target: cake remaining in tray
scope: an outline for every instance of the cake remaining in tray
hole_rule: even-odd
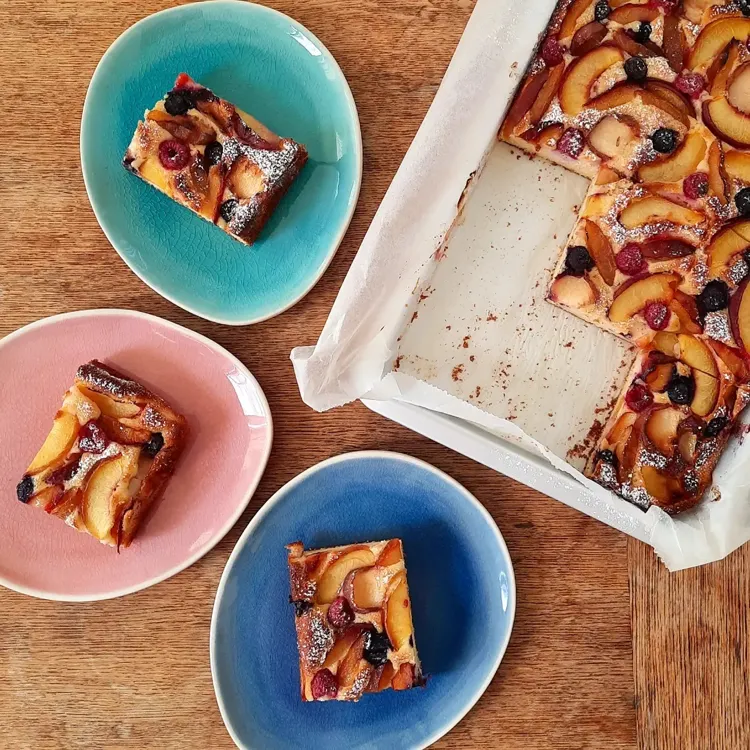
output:
[[[636,2],[617,0],[563,0],[558,6],[502,126],[500,138],[593,180],[553,276],[547,300],[609,332],[632,342],[641,352],[588,468],[589,475],[644,507],[654,503],[673,513],[694,505],[709,487],[714,466],[748,397],[750,342],[750,296],[745,294],[750,272],[750,50],[750,5],[723,5],[700,0]]]
[[[306,551],[300,541],[287,546],[291,589],[290,600],[294,606],[300,668],[301,697],[305,701],[323,701],[327,700],[358,701],[365,692],[380,692],[387,689],[402,690],[424,684],[415,644],[408,585],[401,539],[383,541]]]
[[[94,359],[79,368],[73,385],[65,394],[61,408],[55,416],[51,430],[17,487],[17,496],[20,501],[37,507],[106,544],[121,547],[129,546],[148,511],[163,494],[181,453],[187,436],[187,421],[164,401],[137,382]]]
[[[123,161],[125,168],[248,246],[255,241],[277,205],[307,160],[307,152],[304,146],[288,138],[280,138],[254,118],[181,73],[176,80],[174,88],[145,115],[143,121],[139,122]]]

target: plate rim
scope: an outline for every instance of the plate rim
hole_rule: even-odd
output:
[[[112,247],[127,266],[143,283],[169,302],[205,320],[229,326],[248,326],[276,317],[297,304],[312,291],[332,262],[348,230],[358,203],[363,177],[363,143],[359,116],[356,104],[347,79],[334,56],[322,42],[306,27],[289,16],[273,8],[244,0],[202,0],[201,2],[175,6],[147,15],[125,29],[107,48],[99,60],[88,83],[80,120],[79,150],[83,180],[90,206],[101,229]],[[90,98],[92,87],[105,61],[136,28],[156,17],[180,13],[199,4],[203,5],[224,6],[238,9],[243,8],[242,12],[260,12],[291,23],[308,36],[328,59],[339,77],[353,127],[355,166],[355,180],[347,200],[348,206],[346,214],[317,273],[297,296],[265,314],[241,320],[231,320],[201,312],[191,304],[181,302],[147,279],[134,266],[124,252],[118,248],[104,222],[97,207],[87,175],[89,168],[84,152],[89,130],[93,125]]]
[[[231,724],[217,675],[217,639],[218,613],[228,579],[229,573],[241,551],[246,545],[256,528],[268,513],[283,497],[286,492],[294,488],[309,476],[335,464],[371,458],[386,458],[405,462],[426,470],[449,484],[468,500],[478,510],[493,533],[500,549],[508,562],[509,604],[508,610],[509,624],[493,665],[486,678],[474,692],[463,709],[432,733],[422,744],[415,746],[414,750],[423,750],[445,735],[465,717],[486,691],[504,658],[513,630],[517,604],[517,587],[512,559],[503,536],[493,517],[480,501],[457,480],[428,462],[400,452],[384,450],[362,450],[343,453],[332,456],[309,467],[295,476],[276,491],[259,509],[240,536],[225,565],[217,588],[211,617],[209,643],[211,676],[215,695],[223,722],[235,745],[242,750],[254,750],[251,746],[243,744]]]
[[[59,594],[16,583],[0,574],[0,585],[15,592],[48,601],[81,602],[102,601],[122,597],[149,588],[174,576],[191,566],[211,551],[231,530],[240,518],[254,495],[258,485],[265,472],[272,448],[274,432],[272,415],[268,401],[262,388],[252,373],[237,357],[220,345],[203,335],[158,316],[138,311],[116,308],[100,308],[58,314],[39,319],[19,328],[0,339],[0,351],[9,343],[29,332],[63,320],[91,317],[130,317],[158,323],[200,342],[227,358],[233,364],[254,384],[266,417],[268,428],[265,448],[256,480],[249,485],[235,512],[211,539],[207,547],[190,556],[183,562],[161,574],[135,585],[97,594]]]

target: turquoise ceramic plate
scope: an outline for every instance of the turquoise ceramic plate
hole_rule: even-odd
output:
[[[151,16],[130,27],[106,52],[93,75],[84,106],[81,130],[81,154],[84,178],[92,207],[105,234],[128,265],[145,282],[169,300],[202,317],[225,324],[242,325],[264,320],[294,305],[314,286],[331,260],[349,224],[359,192],[362,168],[361,136],[356,108],[348,84],[333,57],[314,35],[289,17],[266,7],[232,0],[216,0],[177,7]],[[120,161],[142,114],[168,91],[181,70],[250,113],[277,133],[305,143],[311,158],[275,212],[258,241],[249,249],[126,171]]]

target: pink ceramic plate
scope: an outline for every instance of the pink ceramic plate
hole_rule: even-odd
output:
[[[26,326],[0,341],[0,584],[20,592],[48,599],[86,601],[117,597],[153,585],[181,571],[203,556],[230,530],[247,505],[265,468],[272,442],[272,423],[268,403],[256,380],[240,361],[209,339],[159,318],[125,310],[95,310],[51,317]],[[15,487],[44,438],[79,365],[96,357],[131,375],[162,396],[187,417],[191,428],[190,441],[162,500],[155,507],[133,543],[120,554],[41,511],[17,502]]]

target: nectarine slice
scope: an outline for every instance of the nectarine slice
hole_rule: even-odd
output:
[[[550,69],[549,73],[534,102],[529,110],[529,123],[533,126],[537,125],[545,113],[557,93],[564,71],[564,64],[560,64]]]
[[[682,112],[687,117],[695,117],[695,111],[694,107],[686,97],[675,89],[672,85],[663,81],[655,79],[650,79],[643,84],[646,90],[668,102],[675,109]]]
[[[688,61],[688,67],[693,70],[703,67],[716,58],[733,39],[746,43],[750,35],[750,19],[739,17],[727,17],[712,22],[705,26],[699,35],[694,45]]]
[[[508,111],[501,129],[503,137],[508,138],[523,119],[532,107],[549,76],[550,72],[548,68],[544,68],[529,77],[515,98]]]
[[[695,386],[695,392],[694,397],[691,403],[691,409],[697,416],[704,417],[710,414],[714,409],[718,400],[720,388],[719,381],[715,378],[699,370],[694,370],[693,375]]]
[[[623,289],[615,298],[610,308],[608,315],[613,322],[622,323],[629,321],[633,316],[646,307],[648,303],[658,301],[668,305],[674,297],[674,290],[679,283],[680,279],[678,275],[673,273],[657,273],[635,281]]]
[[[362,623],[349,626],[346,631],[337,638],[333,646],[326,657],[323,667],[330,669],[338,664],[344,658],[360,635],[368,628],[367,624]]]
[[[649,22],[655,20],[659,15],[659,10],[655,7],[648,5],[631,3],[627,3],[612,10],[608,18],[609,21],[625,25],[638,21],[643,22]]]
[[[663,474],[653,467],[646,465],[641,468],[641,473],[645,489],[651,497],[663,504],[669,504],[672,498],[671,488],[672,483],[668,481],[668,477]]]
[[[611,158],[622,153],[637,137],[631,125],[622,119],[614,115],[606,115],[592,128],[587,137],[590,148],[602,158]]]
[[[335,599],[347,575],[354,569],[373,565],[375,561],[375,555],[367,548],[359,548],[344,554],[328,567],[318,582],[315,599],[319,603],[330,603]]]
[[[407,642],[413,631],[410,602],[407,583],[405,574],[401,573],[395,577],[392,583],[385,610],[385,628],[394,650],[398,650]]]
[[[376,564],[383,567],[387,567],[398,563],[403,560],[402,547],[400,540],[396,539],[392,539],[387,544],[382,551],[377,559]]]
[[[710,348],[701,340],[693,336],[686,334],[678,334],[679,355],[679,359],[686,364],[693,368],[711,376],[717,378],[719,374],[715,358]]]
[[[750,154],[735,150],[731,150],[725,153],[724,162],[724,166],[727,173],[731,178],[736,179],[746,184],[750,184]]]
[[[366,568],[357,568],[349,573],[342,586],[342,593],[351,603],[356,611],[364,612],[379,609],[383,604],[389,579],[386,570],[380,566],[374,565]]]
[[[141,407],[131,402],[121,402],[113,400],[107,396],[88,389],[82,388],[81,390],[84,395],[98,406],[102,414],[118,419],[135,417],[141,411]]]
[[[114,510],[112,502],[112,496],[117,486],[123,478],[123,464],[117,457],[101,461],[93,471],[87,483],[84,493],[84,499],[82,507],[84,523],[89,531],[95,538],[102,540],[109,537],[114,524]]]
[[[35,474],[53,465],[68,454],[77,436],[79,429],[79,423],[76,416],[67,412],[59,412],[45,441],[35,456],[27,470],[27,474]]]
[[[744,63],[734,70],[728,81],[727,96],[728,100],[734,107],[742,112],[746,113],[750,113],[750,63]]]
[[[724,228],[717,233],[710,243],[707,251],[709,266],[709,274],[714,277],[731,264],[732,259],[750,246],[750,240],[746,239],[741,232],[750,234],[750,221],[742,221]]]
[[[668,385],[672,377],[674,370],[674,364],[670,363],[665,363],[657,365],[645,378],[645,381],[653,392],[663,392]]]
[[[684,420],[684,415],[678,408],[666,407],[654,410],[646,422],[645,431],[646,435],[659,452],[666,456],[672,455],[679,425]]]
[[[639,179],[644,182],[677,182],[695,171],[706,154],[706,142],[699,132],[691,131],[686,137],[678,149],[666,157],[644,165],[640,167],[637,174]]]
[[[569,7],[565,15],[558,34],[558,39],[563,40],[572,37],[576,30],[579,18],[588,8],[591,4],[591,0],[574,0]]]
[[[606,284],[610,286],[614,284],[617,269],[613,250],[610,242],[600,229],[597,224],[587,219],[585,220],[585,231],[587,239],[587,246],[597,268]]]
[[[709,338],[708,343],[730,371],[736,380],[742,383],[746,382],[750,377],[750,369],[747,364],[740,351],[721,342]]]
[[[681,434],[678,439],[678,448],[682,457],[688,464],[692,465],[695,459],[697,444],[697,437],[694,432],[686,431]]]
[[[565,274],[555,279],[550,288],[549,297],[552,301],[570,308],[580,308],[588,306],[592,304],[596,301],[596,295],[594,289],[585,277],[579,277]]]
[[[661,331],[654,336],[652,343],[655,349],[671,357],[679,358],[680,350],[679,340],[677,334],[669,332]]]
[[[591,100],[588,104],[589,107],[599,110],[608,110],[628,104],[636,99],[643,90],[631,83],[622,83],[614,86],[610,89]]]
[[[574,116],[581,112],[589,101],[591,87],[598,77],[611,66],[623,61],[623,53],[613,46],[603,45],[591,51],[569,66],[559,94],[560,103],[563,111],[566,115]]]
[[[739,148],[750,148],[750,116],[736,110],[724,97],[703,103],[703,118],[706,125],[717,137],[729,144]]]
[[[571,40],[570,47],[570,54],[575,57],[585,54],[596,47],[603,40],[607,33],[607,29],[605,25],[597,21],[593,21],[578,29]]]
[[[161,165],[156,156],[150,156],[142,163],[138,169],[140,176],[157,188],[169,195],[172,195],[172,186],[169,173]]]
[[[728,180],[724,168],[724,153],[720,140],[714,140],[711,144],[708,153],[708,169],[709,189],[712,194],[716,196],[722,205],[726,205],[729,201],[729,197],[730,193]]]
[[[703,222],[705,217],[701,213],[672,202],[660,196],[648,195],[633,199],[623,210],[620,215],[620,223],[627,229],[633,229],[651,223],[669,222],[680,225],[694,226]]]
[[[629,432],[637,418],[637,412],[627,411],[620,416],[607,437],[608,442],[611,444],[616,444],[622,442]]]

